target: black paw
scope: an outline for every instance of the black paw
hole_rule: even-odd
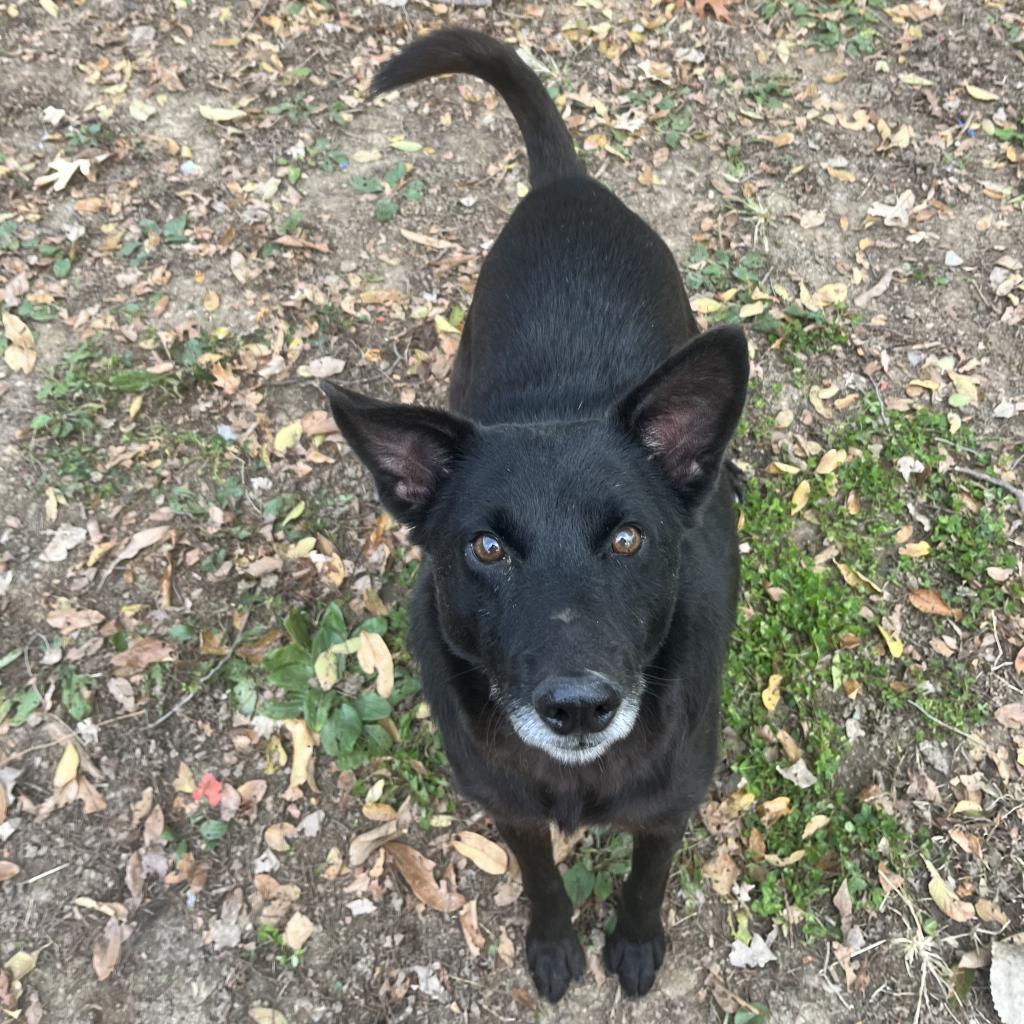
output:
[[[571,981],[582,977],[585,967],[585,955],[577,937],[571,928],[556,935],[539,935],[530,930],[527,935],[526,948],[529,968],[539,995],[552,1002],[557,1002],[566,992]]]
[[[643,940],[626,939],[617,928],[605,941],[604,958],[607,969],[618,975],[623,993],[627,996],[643,996],[650,990],[657,972],[663,962],[665,950],[665,935],[659,923],[657,934]]]

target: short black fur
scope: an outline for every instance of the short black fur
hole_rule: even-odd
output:
[[[738,327],[699,332],[671,252],[657,234],[601,185],[586,176],[555,107],[539,81],[510,47],[474,32],[451,29],[417,40],[382,67],[373,84],[378,92],[438,74],[463,71],[493,84],[509,104],[525,136],[534,190],[518,205],[484,262],[451,377],[450,412],[384,403],[325,384],[339,428],[373,475],[385,507],[409,526],[426,555],[413,600],[411,644],[459,788],[487,808],[520,863],[531,912],[526,955],[540,994],[557,1001],[583,969],[583,953],[571,925],[571,907],[552,859],[547,821],[569,831],[582,823],[609,823],[634,832],[633,868],[619,898],[618,922],[604,953],[628,996],[648,991],[665,952],[660,910],[671,860],[687,819],[707,790],[716,760],[721,675],[735,612],[738,569],[734,483],[723,457],[742,410],[748,372],[746,342]],[[474,540],[483,535],[496,560],[480,559]],[[619,554],[612,541],[622,530],[634,552]]]

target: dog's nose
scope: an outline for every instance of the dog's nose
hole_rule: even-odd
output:
[[[601,732],[612,722],[621,703],[621,698],[610,684],[593,676],[555,677],[545,680],[534,692],[534,707],[546,725],[559,735],[590,734]]]

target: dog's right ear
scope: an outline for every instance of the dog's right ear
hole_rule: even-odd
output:
[[[469,421],[442,411],[421,406],[389,403],[368,397],[323,380],[320,385],[329,400],[332,413],[339,429],[357,456],[372,473],[384,507],[398,520],[412,526],[418,525],[437,490],[471,440],[475,429]]]
[[[736,326],[717,327],[698,336],[625,397],[617,409],[619,421],[661,467],[681,497],[692,507],[698,504],[717,475],[726,448],[739,421],[745,400],[749,370],[747,345],[742,329]]]

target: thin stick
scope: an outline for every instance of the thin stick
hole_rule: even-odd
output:
[[[24,887],[50,876],[59,872],[69,867],[71,862],[68,862],[36,875],[29,879],[28,879],[21,883]]]
[[[979,737],[974,737],[956,727],[949,724],[936,717],[930,713],[915,701],[911,700],[908,702],[931,721],[959,735],[972,743],[980,742]]]
[[[202,685],[218,673],[223,666],[232,658],[240,642],[249,618],[249,612],[247,611],[237,631],[233,642],[226,655],[222,658],[205,674],[198,681],[194,689],[182,698],[171,708],[156,720],[144,727],[147,731],[155,728],[176,714],[194,698]]]
[[[953,466],[952,471],[970,478],[1005,490],[1016,498],[1020,512],[1024,515],[1024,491],[1004,480],[966,467]]]

